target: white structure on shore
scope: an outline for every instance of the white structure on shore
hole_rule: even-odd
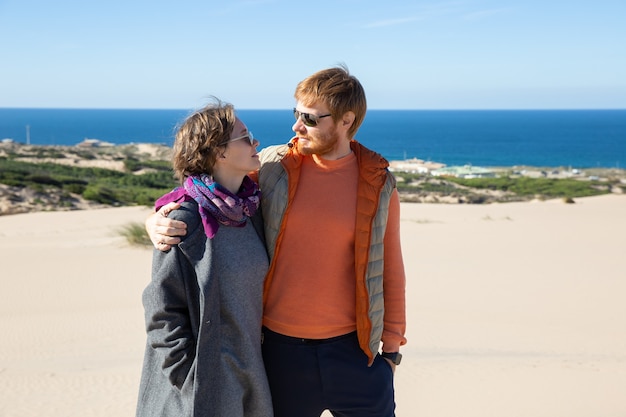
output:
[[[473,178],[485,178],[496,177],[496,173],[493,171],[486,168],[469,165],[462,166],[458,166],[444,167],[433,171],[430,173],[434,176],[449,176],[453,177],[470,179]]]
[[[86,138],[81,142],[79,143],[75,146],[84,147],[111,147],[116,145],[114,144],[109,142],[105,142],[98,139],[94,139]]]
[[[446,166],[445,164],[422,160],[415,158],[402,160],[390,161],[390,171],[417,173],[427,174],[434,170],[440,169]]]

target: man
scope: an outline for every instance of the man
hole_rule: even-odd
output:
[[[401,358],[399,347],[405,344],[405,278],[400,242],[398,194],[386,160],[353,139],[365,116],[366,98],[361,83],[344,68],[332,68],[317,72],[300,82],[296,89],[295,123],[292,128],[296,135],[287,145],[272,146],[261,151],[258,179],[263,194],[262,207],[270,265],[264,287],[263,352],[276,417],[318,417],[326,408],[335,416],[371,417],[390,417],[395,415],[393,373]],[[145,223],[153,241],[163,251],[179,241],[174,236],[184,234],[184,225],[170,221],[163,216],[172,208],[167,206],[164,213],[153,214]]]

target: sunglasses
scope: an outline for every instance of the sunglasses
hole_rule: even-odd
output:
[[[318,125],[320,119],[326,117],[331,116],[331,114],[327,114],[318,116],[309,113],[305,113],[301,112],[295,108],[293,109],[295,120],[301,119],[304,124],[308,127],[314,127]]]
[[[222,146],[228,144],[228,143],[244,139],[247,139],[251,147],[252,145],[253,147],[255,139],[252,133],[253,132],[247,132],[246,134],[235,138],[230,139],[227,141],[220,144],[219,146]]]

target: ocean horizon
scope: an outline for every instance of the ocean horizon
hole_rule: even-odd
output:
[[[567,167],[576,168],[626,168],[626,110],[613,110],[368,110],[366,117],[355,139],[390,160],[418,159],[443,163],[447,165]],[[26,144],[72,146],[90,138],[119,145],[133,143],[152,143],[172,145],[176,127],[192,110],[178,109],[74,109],[0,108],[0,140],[7,139]],[[257,110],[243,109],[236,112],[261,143],[259,148],[287,142],[293,135],[291,128],[294,122],[292,110]]]

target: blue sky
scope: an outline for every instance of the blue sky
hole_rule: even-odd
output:
[[[205,103],[207,95],[214,95],[242,109],[284,109],[293,106],[293,91],[298,81],[316,71],[343,63],[363,82],[371,109],[489,109],[626,108],[626,1],[622,0],[470,0],[452,1],[336,0],[332,1],[244,0],[205,1],[179,0],[36,1],[30,0],[0,0],[0,107],[111,108],[196,108]]]

